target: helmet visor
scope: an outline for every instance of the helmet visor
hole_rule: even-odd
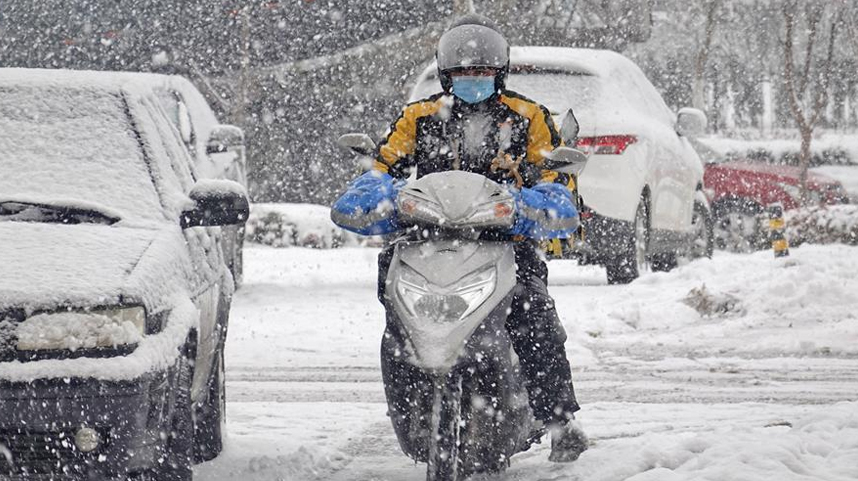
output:
[[[437,62],[440,71],[472,67],[486,67],[496,69],[503,69],[507,67],[509,59],[509,47],[502,35],[492,29],[478,25],[469,24],[456,27],[444,33],[439,41],[437,52]]]

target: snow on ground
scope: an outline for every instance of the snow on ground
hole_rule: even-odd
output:
[[[594,444],[576,463],[560,465],[547,462],[549,441],[513,458],[511,468],[502,475],[477,477],[480,481],[545,480],[853,480],[858,479],[858,356],[858,247],[808,245],[792,249],[790,258],[776,260],[770,251],[746,255],[716,253],[715,258],[684,265],[670,273],[647,274],[628,286],[607,286],[601,268],[577,266],[573,261],[551,261],[551,289],[569,336],[567,346],[582,410],[579,417]],[[425,468],[402,455],[387,417],[378,364],[378,345],[383,327],[383,312],[375,297],[377,250],[357,248],[326,250],[247,248],[245,284],[234,300],[227,350],[228,436],[224,453],[218,458],[195,468],[198,480],[359,480],[392,481],[424,479]]]

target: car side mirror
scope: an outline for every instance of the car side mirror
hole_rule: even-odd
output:
[[[561,146],[546,154],[543,166],[546,169],[562,173],[573,174],[577,174],[582,170],[586,163],[588,158],[586,154],[579,150],[569,147]]]
[[[183,229],[191,227],[208,226],[220,226],[244,224],[247,220],[249,215],[249,201],[244,187],[236,182],[228,180],[214,179],[203,179],[195,183],[189,195],[194,204],[193,208],[183,211],[181,215],[181,225]]]
[[[575,146],[577,143],[580,127],[576,117],[575,116],[571,107],[567,112],[561,123],[560,134],[563,141],[567,146]]]
[[[339,137],[337,141],[338,145],[347,148],[360,155],[365,156],[375,156],[376,154],[377,147],[375,143],[367,134],[359,133],[349,133]]]
[[[705,132],[708,121],[704,112],[698,109],[686,107],[679,110],[677,120],[676,131],[678,135],[686,137],[694,138],[702,136]]]
[[[227,152],[237,150],[243,150],[245,145],[244,133],[241,128],[231,125],[221,124],[216,126],[211,130],[206,146],[206,150],[207,154]]]

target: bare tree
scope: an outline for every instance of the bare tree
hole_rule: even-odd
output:
[[[652,23],[651,13],[653,0],[480,0],[478,10],[497,20],[512,44],[523,45],[569,46],[610,49],[621,51],[629,44],[643,42],[650,38]]]
[[[852,49],[853,49],[856,60],[858,60],[858,26],[856,26],[856,22],[858,22],[858,4],[849,2],[845,8],[844,14],[845,24]]]
[[[704,84],[705,86],[704,77],[707,61],[709,57],[718,19],[718,10],[724,0],[704,0],[706,16],[703,38],[695,59],[693,80],[692,87],[692,107],[705,111]]]
[[[824,114],[829,98],[829,88],[831,81],[836,39],[842,11],[841,4],[828,5],[824,1],[810,1],[804,4],[804,15],[799,14],[800,5],[804,3],[796,0],[786,0],[782,8],[786,29],[783,43],[785,59],[784,82],[790,108],[801,135],[801,146],[799,162],[800,172],[801,196],[804,203],[807,199],[807,174],[811,158],[810,148],[814,130]],[[796,64],[795,44],[797,39],[803,39],[805,43],[803,64]],[[799,22],[803,18],[805,23],[804,27],[805,35],[801,36]],[[825,37],[828,33],[827,43]]]

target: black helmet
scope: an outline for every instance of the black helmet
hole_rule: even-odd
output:
[[[443,90],[449,94],[453,83],[448,73],[457,69],[477,67],[497,69],[498,73],[495,78],[496,89],[504,89],[505,79],[509,69],[509,45],[505,39],[498,31],[497,27],[486,17],[476,14],[468,14],[457,21],[440,37],[436,51],[436,59],[439,77]]]

